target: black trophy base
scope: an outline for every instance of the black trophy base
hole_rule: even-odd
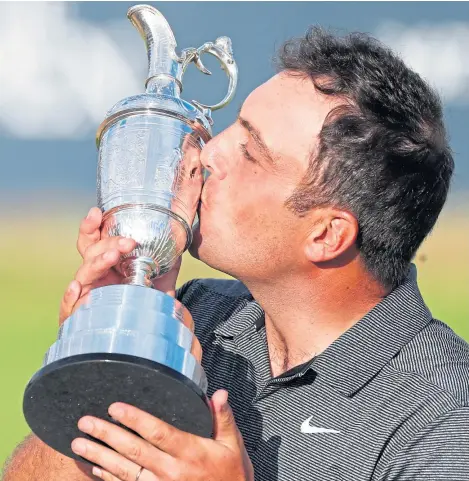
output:
[[[123,402],[135,406],[172,425],[181,430],[204,437],[210,437],[212,433],[213,420],[206,396],[196,384],[176,371],[158,363],[137,357],[112,353],[98,353],[72,356],[52,363],[39,370],[33,377],[26,388],[23,403],[23,411],[27,422],[34,433],[49,446],[69,457],[82,461],[81,457],[73,453],[70,446],[74,438],[81,437],[95,440],[79,430],[77,426],[78,420],[85,415],[91,415],[118,424],[107,414],[108,407],[115,402]]]

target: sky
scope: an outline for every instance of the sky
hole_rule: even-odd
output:
[[[43,199],[69,201],[83,197],[95,199],[97,150],[94,135],[108,108],[124,97],[143,92],[147,61],[144,43],[126,17],[127,8],[139,2],[0,2],[0,203],[1,210],[17,202]],[[163,13],[173,30],[180,50],[189,47],[197,47],[222,35],[230,36],[239,70],[239,83],[235,98],[229,106],[213,114],[215,134],[228,126],[234,119],[240,105],[251,91],[275,73],[271,58],[285,39],[303,34],[310,25],[321,25],[342,34],[355,30],[372,34],[393,48],[441,94],[444,103],[446,123],[456,161],[456,170],[451,197],[469,191],[468,135],[469,93],[469,5],[465,2],[148,2]],[[203,62],[214,74],[206,77],[192,65],[185,76],[183,98],[213,104],[224,96],[227,82],[215,59],[209,58]]]

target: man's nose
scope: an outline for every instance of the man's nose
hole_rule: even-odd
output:
[[[200,159],[201,163],[205,170],[204,179],[205,181],[209,175],[213,175],[221,180],[226,177],[227,172],[226,163],[223,152],[220,136],[216,136],[207,143],[202,150]]]

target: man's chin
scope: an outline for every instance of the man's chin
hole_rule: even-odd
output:
[[[205,220],[205,224],[199,215],[199,220],[193,227],[192,232],[193,236],[191,245],[189,246],[188,250],[191,256],[209,266],[209,267],[213,267],[211,264],[212,259],[210,258],[213,254],[211,247],[211,243],[207,241],[207,220]]]
[[[188,249],[188,251],[192,257],[202,262],[212,268],[211,262],[210,255],[211,254],[209,246],[207,243],[206,234],[203,235],[200,228],[200,223],[197,223],[193,228],[193,237],[192,242]]]
[[[189,246],[188,250],[189,254],[194,258],[198,260],[200,260],[198,246],[194,244],[194,242]]]

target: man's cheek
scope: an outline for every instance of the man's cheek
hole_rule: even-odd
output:
[[[236,211],[236,224],[242,228],[244,232],[251,232],[253,233],[260,229],[265,224],[265,220],[261,210],[257,206],[247,203],[240,202]],[[240,199],[242,196],[240,194]]]

